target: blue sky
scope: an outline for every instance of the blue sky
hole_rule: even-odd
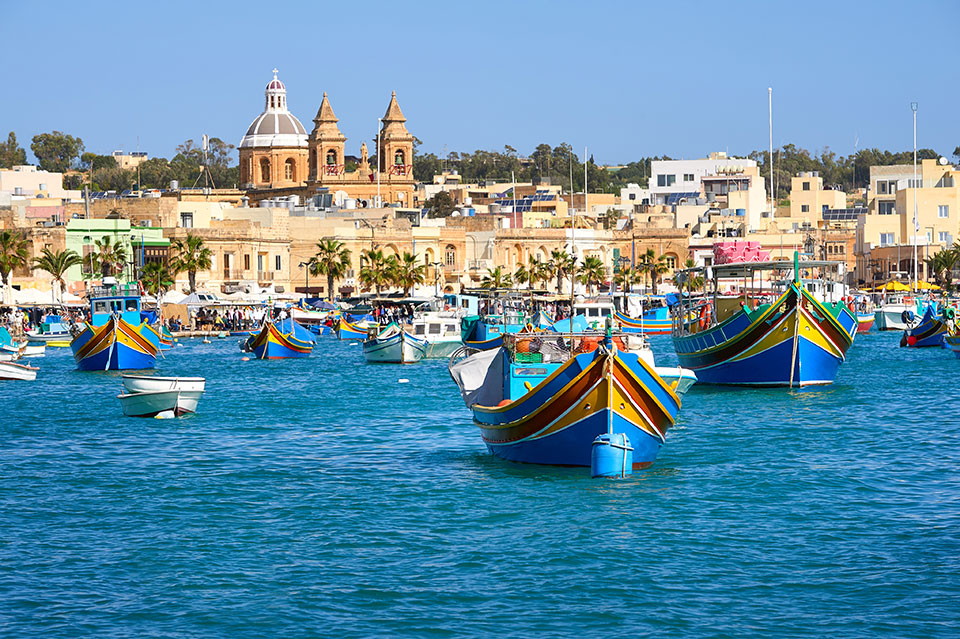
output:
[[[324,91],[328,93],[352,154],[373,137],[393,89],[425,151],[500,149],[507,143],[528,154],[538,143],[570,142],[580,154],[585,144],[599,163],[618,163],[649,155],[700,157],[715,149],[737,153],[767,147],[767,86],[774,88],[774,144],[793,143],[815,151],[827,146],[839,154],[851,154],[855,145],[900,150],[912,148],[910,101],[918,101],[919,144],[949,155],[960,142],[960,2],[953,0],[849,2],[521,2],[157,2],[3,2],[7,67],[12,69],[0,107],[0,134],[12,129],[26,149],[33,134],[57,129],[82,137],[88,150],[104,153],[139,146],[151,155],[171,157],[178,142],[207,133],[236,144],[263,105],[263,91],[275,65],[288,88],[288,105],[309,130]]]

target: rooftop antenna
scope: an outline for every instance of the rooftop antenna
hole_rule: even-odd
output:
[[[205,188],[216,188],[209,170],[208,163],[209,137],[207,134],[203,134],[201,145],[203,158],[203,162],[200,168],[200,174],[195,182],[193,186],[196,187],[202,176],[204,179]]]

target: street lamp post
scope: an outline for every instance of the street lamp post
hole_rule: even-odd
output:
[[[440,275],[443,262],[439,261],[431,263],[434,267],[435,271],[435,296],[440,298],[439,287]]]
[[[316,263],[315,258],[310,258],[308,261],[299,263],[299,267],[304,268],[305,266],[305,297],[309,297],[309,271],[311,266]]]

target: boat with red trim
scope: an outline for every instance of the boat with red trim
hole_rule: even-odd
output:
[[[70,343],[79,370],[121,370],[153,368],[160,347],[158,334],[141,317],[141,292],[138,284],[132,282],[120,287],[112,278],[105,278],[102,286],[93,287],[90,293],[91,319]]]
[[[288,317],[280,320],[266,320],[258,333],[249,337],[242,345],[242,351],[253,353],[259,359],[305,358],[311,355],[315,342],[313,335],[310,331],[291,318]]]

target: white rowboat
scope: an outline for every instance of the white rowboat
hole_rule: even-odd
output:
[[[122,405],[123,413],[128,416],[139,417],[152,417],[165,412],[172,412],[177,416],[195,412],[203,391],[173,390],[151,391],[117,395]]]
[[[144,375],[122,375],[122,382],[126,392],[131,394],[144,392],[176,390],[187,391],[198,391],[203,392],[205,388],[205,378],[199,377],[167,377]]]
[[[38,368],[5,361],[0,361],[0,380],[15,380],[32,381],[36,379]]]

